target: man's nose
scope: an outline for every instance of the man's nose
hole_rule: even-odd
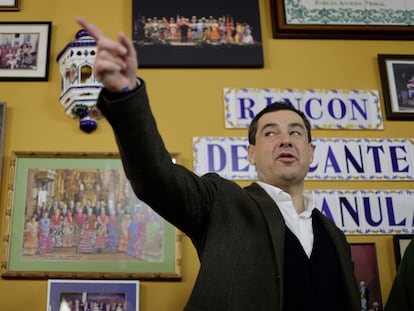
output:
[[[280,135],[280,140],[281,138],[280,145],[282,147],[290,147],[292,146],[291,139],[290,135],[287,133],[285,133]]]

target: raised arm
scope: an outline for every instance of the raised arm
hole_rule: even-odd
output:
[[[82,17],[76,17],[76,22],[90,34],[94,38],[97,43],[97,52],[95,62],[95,76],[103,85],[107,89],[112,92],[121,92],[127,90],[131,90],[137,87],[137,81],[136,77],[138,64],[135,49],[131,40],[122,32],[118,34],[118,42],[106,36],[104,32],[92,23]]]

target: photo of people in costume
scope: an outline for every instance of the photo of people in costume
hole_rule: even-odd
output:
[[[28,173],[24,232],[23,237],[22,256],[31,260],[38,259],[77,258],[83,260],[121,260],[147,262],[161,262],[164,258],[163,250],[164,223],[163,219],[149,208],[146,204],[135,197],[122,170],[98,170],[40,169],[30,169]]]

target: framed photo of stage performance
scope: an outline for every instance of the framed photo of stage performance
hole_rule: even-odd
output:
[[[139,281],[123,280],[68,280],[50,279],[48,282],[47,311],[78,310],[108,310],[139,311]]]
[[[157,214],[146,204],[136,197],[124,173],[119,155],[114,153],[64,153],[42,152],[15,152],[11,155],[8,205],[5,211],[5,224],[2,273],[2,278],[66,278],[89,279],[147,279],[176,280],[181,278],[181,233]]]
[[[139,67],[147,67],[166,68],[170,67],[183,68],[240,68],[263,68],[263,52],[258,0],[214,0],[206,2],[196,2],[189,0],[172,1],[164,0],[132,0],[132,38],[139,57]]]

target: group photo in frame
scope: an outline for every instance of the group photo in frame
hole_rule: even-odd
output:
[[[51,22],[0,22],[0,81],[48,81],[51,29]]]
[[[382,310],[382,304],[380,283],[378,265],[378,261],[375,243],[350,243],[351,254],[354,265],[354,272],[359,288],[361,300],[361,310]]]
[[[181,232],[159,216],[146,204],[135,196],[131,186],[125,175],[119,155],[115,153],[64,153],[42,152],[15,152],[11,155],[8,205],[5,211],[6,222],[4,236],[2,278],[53,278],[148,279],[176,280],[181,278]]]
[[[68,280],[50,279],[48,282],[47,307],[47,311],[95,310],[106,311],[139,311],[139,281],[111,280]]]
[[[158,67],[162,68],[175,67],[217,68],[224,67],[248,67],[259,68],[263,67],[263,52],[258,0],[214,0],[207,2],[196,2],[189,0],[182,0],[178,2],[173,2],[166,0],[133,0],[132,37],[139,59],[139,67]]]
[[[402,55],[378,54],[378,62],[382,88],[383,98],[387,119],[392,120],[405,120],[409,121],[414,120],[414,55]]]
[[[273,36],[275,38],[306,39],[364,39],[387,40],[410,40],[414,39],[414,27],[412,23],[412,17],[414,13],[414,8],[410,7],[403,1],[396,2],[387,0],[379,0],[374,2],[366,1],[338,1],[334,0],[328,1],[284,0],[271,0],[271,13]]]
[[[414,234],[397,234],[393,236],[394,252],[395,256],[396,268],[398,269],[400,263],[404,255],[404,253],[408,245],[414,237]]]
[[[19,0],[0,0],[0,11],[20,11]]]

